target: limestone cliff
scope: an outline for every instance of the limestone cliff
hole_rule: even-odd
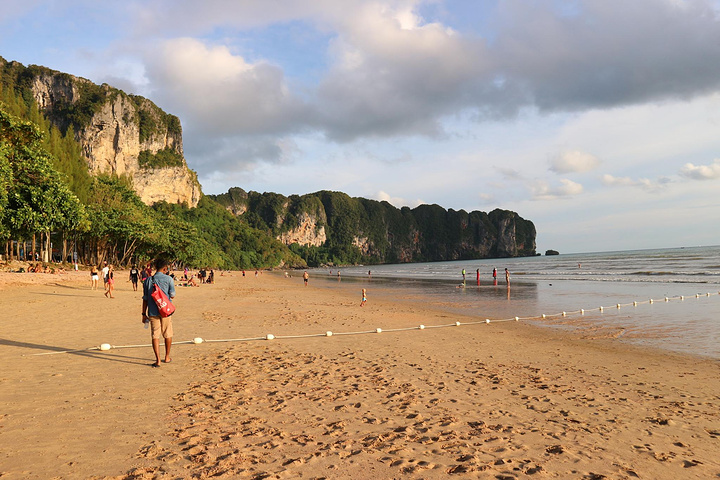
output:
[[[490,213],[447,210],[437,205],[422,205],[414,209],[407,208],[397,209],[388,203],[359,198],[352,198],[343,193],[323,191],[301,196],[294,195],[287,197],[273,193],[246,192],[239,188],[232,188],[228,193],[211,197],[231,212],[241,217],[254,227],[268,232],[288,245],[297,244],[301,253],[309,264],[326,262],[365,263],[394,263],[525,256],[535,255],[535,228],[533,223],[510,211],[496,209]]]
[[[91,174],[115,174],[128,176],[141,199],[148,205],[162,200],[172,203],[185,203],[192,207],[196,206],[202,193],[195,173],[188,168],[184,158],[182,142],[182,129],[178,118],[167,114],[149,100],[138,96],[129,95],[106,84],[97,85],[88,80],[37,66],[24,67],[16,62],[7,63],[0,57],[0,67],[15,70],[19,86],[29,89],[37,104],[51,122],[63,131],[72,128],[76,139],[80,144]]]

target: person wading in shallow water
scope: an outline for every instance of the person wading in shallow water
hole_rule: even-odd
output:
[[[164,363],[171,363],[170,352],[173,334],[172,323],[171,317],[160,317],[159,311],[157,306],[151,295],[155,283],[166,294],[171,301],[176,295],[173,278],[168,275],[168,261],[163,258],[158,258],[155,263],[156,272],[154,276],[148,278],[144,281],[143,286],[142,319],[143,323],[150,322],[152,342],[152,346],[156,360],[151,366],[160,368],[159,341],[163,336],[165,344],[165,352]]]

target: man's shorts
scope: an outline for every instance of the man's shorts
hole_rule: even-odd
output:
[[[172,321],[170,317],[151,316],[149,317],[151,329],[152,339],[158,339],[163,338],[168,339],[173,337]]]

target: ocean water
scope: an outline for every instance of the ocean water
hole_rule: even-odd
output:
[[[430,308],[470,315],[494,321],[518,318],[545,327],[572,331],[586,338],[614,338],[620,341],[672,351],[720,359],[720,246],[559,255],[518,258],[350,267],[340,268],[341,278],[337,278],[337,269],[317,269],[312,276],[343,288],[367,288],[371,302],[373,295],[388,296],[400,302],[422,303]],[[510,286],[505,285],[504,268],[510,271]],[[494,266],[498,270],[496,283],[491,277]],[[467,274],[464,286],[461,273],[464,268]],[[477,285],[477,270],[481,278]],[[381,287],[374,293],[373,286]]]

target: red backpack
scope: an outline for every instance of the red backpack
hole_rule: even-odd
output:
[[[156,284],[154,280],[154,276],[152,276],[152,290],[150,294],[157,306],[159,313],[160,317],[168,317],[172,315],[175,311],[175,307],[163,290]]]

